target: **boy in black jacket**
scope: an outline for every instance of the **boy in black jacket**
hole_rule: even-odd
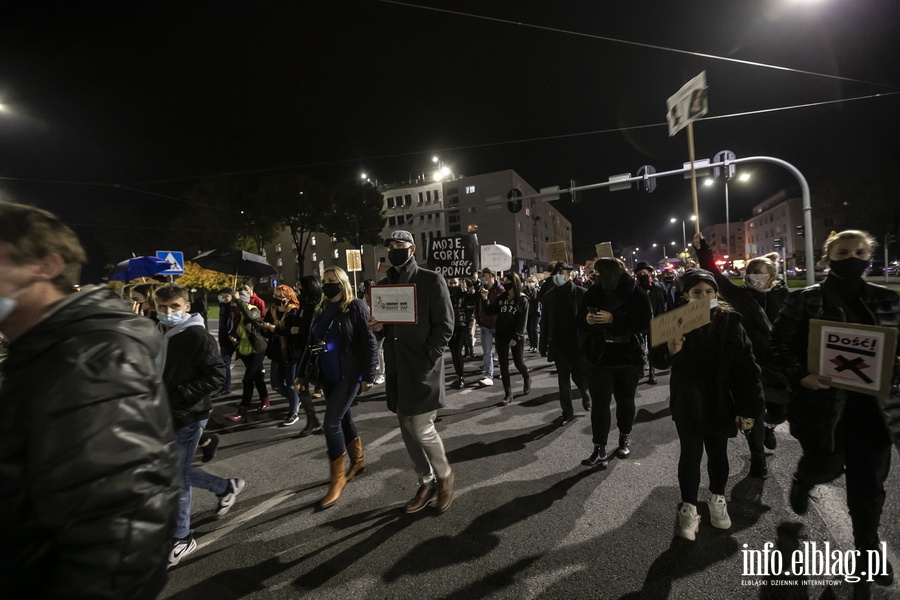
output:
[[[207,331],[200,314],[190,314],[189,290],[173,285],[157,288],[155,295],[160,331],[163,335],[162,349],[156,360],[158,368],[162,371],[163,384],[168,393],[178,448],[182,477],[181,492],[172,550],[169,555],[169,567],[174,566],[197,549],[197,544],[190,534],[191,487],[199,487],[209,490],[219,498],[216,515],[225,516],[246,484],[242,478],[223,479],[193,468],[191,462],[211,412],[211,394],[222,387],[225,378],[224,367],[214,339]]]

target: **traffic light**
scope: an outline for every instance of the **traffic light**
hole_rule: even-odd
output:
[[[805,232],[804,225],[798,225],[795,227],[796,231],[796,235],[799,237],[803,237],[805,236]]]
[[[521,201],[522,192],[518,189],[514,188],[509,191],[507,196],[508,200],[507,206],[510,213],[517,213],[521,211],[522,207],[522,199]]]
[[[782,239],[780,238],[774,238],[773,241],[774,247],[777,251],[778,250],[782,248]]]

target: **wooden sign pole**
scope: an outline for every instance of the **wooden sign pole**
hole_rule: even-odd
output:
[[[694,142],[693,125],[693,121],[687,124],[688,135],[689,153],[689,158],[691,166],[691,184],[693,207],[693,211],[695,227],[695,234],[700,234],[700,227],[698,201],[698,195],[696,178]]]

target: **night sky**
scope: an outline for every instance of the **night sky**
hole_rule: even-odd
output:
[[[202,175],[289,170],[310,174],[332,185],[364,171],[382,183],[402,180],[428,167],[433,153],[464,175],[514,168],[535,187],[599,182],[649,163],[662,172],[689,161],[685,131],[669,139],[664,123],[666,98],[703,69],[708,74],[710,117],[869,96],[878,97],[792,110],[696,122],[696,157],[705,159],[726,148],[741,156],[772,155],[799,166],[815,189],[839,178],[863,178],[897,200],[900,157],[900,4],[894,0],[793,0],[661,2],[471,1],[404,3],[373,0],[270,2],[52,2],[5,0],[0,7],[0,100],[9,110],[0,119],[0,197],[44,206],[74,224],[89,246],[112,229],[151,227],[184,208],[177,200]],[[691,212],[689,181],[668,177],[654,193],[593,191],[574,207],[565,198],[554,204],[573,221],[576,247],[610,239],[622,247],[680,238],[668,218]],[[748,185],[731,185],[731,211],[734,218],[747,218],[751,206],[794,181],[777,166],[760,166]],[[725,219],[722,187],[700,190],[701,219],[708,223]],[[776,69],[703,57],[694,53],[780,66]]]

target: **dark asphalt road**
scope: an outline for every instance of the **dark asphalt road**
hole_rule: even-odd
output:
[[[456,474],[457,496],[450,510],[440,517],[431,508],[410,516],[397,510],[416,490],[416,481],[393,415],[387,411],[380,385],[361,398],[353,413],[366,448],[367,470],[349,485],[337,506],[321,512],[314,509],[325,490],[328,467],[323,436],[295,439],[303,420],[290,428],[279,428],[287,403],[279,397],[274,408],[246,425],[225,424],[224,417],[235,405],[236,397],[216,403],[213,426],[222,436],[222,446],[208,470],[222,476],[243,476],[249,484],[231,513],[219,521],[213,516],[214,498],[203,490],[194,494],[194,528],[201,550],[173,569],[163,599],[306,598],[636,598],[850,598],[853,585],[830,586],[817,581],[826,577],[742,577],[742,551],[773,542],[790,567],[790,552],[805,542],[826,542],[845,551],[853,547],[842,482],[817,488],[811,510],[805,517],[794,516],[786,502],[790,478],[800,446],[780,426],[778,448],[769,460],[771,475],[765,482],[747,477],[750,460],[742,437],[730,442],[731,473],[727,494],[733,526],[728,532],[711,528],[705,502],[699,507],[702,522],[696,543],[671,538],[679,495],[676,474],[678,447],[675,429],[667,410],[667,376],[657,386],[640,385],[633,454],[600,472],[579,465],[591,450],[589,417],[580,409],[574,422],[560,429],[550,423],[559,413],[555,377],[547,363],[533,353],[526,358],[534,373],[534,391],[505,408],[496,406],[503,394],[498,380],[494,388],[451,391],[439,427]],[[895,566],[900,546],[900,476],[892,470],[882,532]],[[890,589],[872,587],[874,598],[900,598],[900,584]],[[477,379],[478,363],[469,362],[471,386]],[[521,379],[514,375],[514,386],[521,390]]]

